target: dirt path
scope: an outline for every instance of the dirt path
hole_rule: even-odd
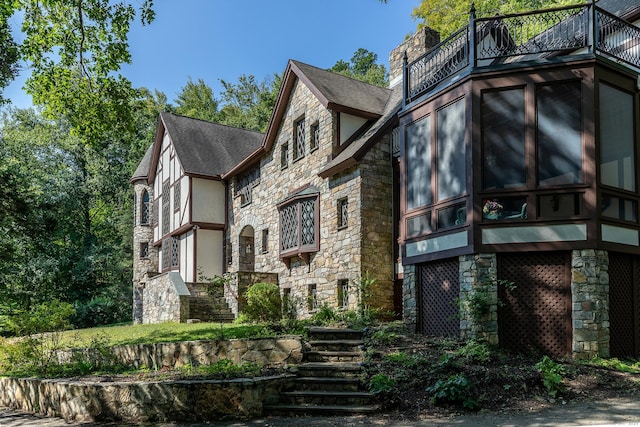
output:
[[[493,413],[466,415],[447,418],[437,418],[427,417],[421,420],[403,420],[391,419],[382,415],[373,416],[286,418],[266,418],[248,421],[236,421],[201,423],[171,423],[145,424],[149,427],[203,427],[213,425],[231,427],[255,427],[259,426],[280,427],[302,426],[307,427],[350,427],[373,426],[408,427],[424,426],[529,427],[603,426],[607,425],[624,426],[640,426],[640,401],[632,399],[620,398],[594,402],[583,402],[574,404],[560,405],[538,412],[511,414],[497,414]],[[0,427],[24,427],[28,426],[49,427],[67,427],[71,425],[58,418],[47,418],[0,408]],[[74,425],[85,427],[92,426],[98,427],[124,426],[120,423],[79,423]]]

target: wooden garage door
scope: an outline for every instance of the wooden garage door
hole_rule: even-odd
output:
[[[571,321],[571,295],[570,252],[541,252],[539,253],[525,253],[499,254],[497,258],[498,264],[498,278],[515,283],[516,289],[508,291],[505,287],[499,287],[499,297],[504,304],[498,310],[499,339],[501,347],[521,353],[533,353],[560,356],[570,355],[572,334]]]
[[[420,321],[422,333],[433,336],[460,337],[460,332],[457,301],[459,294],[459,276],[458,257],[421,264],[418,268],[420,295]]]

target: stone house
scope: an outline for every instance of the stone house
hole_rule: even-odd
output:
[[[203,277],[214,277],[225,272],[224,240],[227,218],[226,194],[227,185],[220,177],[258,147],[263,137],[261,133],[221,125],[168,113],[160,113],[155,138],[131,179],[135,195],[133,280],[134,284],[134,322],[152,323],[171,320],[182,321],[194,317],[210,320],[213,314],[228,311],[223,309],[215,310],[207,302],[206,294],[200,285]]]
[[[229,272],[266,272],[275,274],[283,295],[295,303],[298,316],[306,316],[324,303],[334,308],[355,309],[361,302],[387,312],[394,311],[394,280],[392,202],[391,135],[400,99],[400,91],[377,87],[296,61],[290,60],[284,73],[283,82],[264,140],[258,149],[222,177],[229,181],[228,264]],[[374,279],[368,301],[360,301],[359,283],[362,278]]]
[[[403,105],[399,115],[400,140],[400,242],[403,267],[405,322],[426,334],[483,339],[512,350],[581,358],[640,355],[640,224],[639,147],[640,139],[640,0],[602,0],[584,5],[479,19],[471,10],[469,25],[428,51],[404,60]]]

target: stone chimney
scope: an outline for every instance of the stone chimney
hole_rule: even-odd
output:
[[[390,88],[402,82],[403,68],[403,59],[406,50],[408,61],[411,62],[425,53],[440,42],[440,36],[438,32],[427,27],[424,27],[405,40],[398,46],[390,52],[389,57],[390,70],[389,74]]]

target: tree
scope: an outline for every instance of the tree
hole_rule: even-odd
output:
[[[29,64],[32,73],[26,83],[26,91],[32,95],[34,103],[42,106],[45,117],[55,120],[63,117],[72,133],[88,144],[101,144],[105,139],[106,134],[113,131],[126,132],[131,130],[132,112],[131,100],[137,96],[129,81],[117,73],[122,63],[129,63],[131,59],[128,47],[128,35],[131,23],[137,15],[135,7],[127,1],[91,0],[16,0],[4,3],[1,12],[5,18],[19,11],[23,19],[21,30],[25,36],[24,40],[18,47],[19,56]],[[153,0],[144,0],[139,9],[141,22],[146,25],[154,19]],[[10,40],[0,38],[3,47],[10,44]],[[0,81],[3,86],[7,81]]]
[[[214,122],[219,119],[218,104],[220,103],[215,99],[212,88],[206,84],[203,79],[199,79],[195,84],[190,77],[188,83],[183,87],[176,100],[177,105],[176,110],[177,113],[188,117],[197,118]]]
[[[376,63],[378,55],[360,47],[352,56],[350,64],[341,59],[329,70],[374,85],[384,87],[388,87],[388,73],[384,65]]]
[[[18,50],[12,35],[11,30],[8,24],[8,19],[11,14],[11,8],[6,4],[0,5],[0,106],[8,101],[2,97],[2,89],[7,86],[15,77],[17,73]]]
[[[458,1],[442,0],[422,0],[421,4],[412,12],[412,17],[422,20],[418,25],[418,29],[426,26],[440,33],[442,39],[468,24],[470,8],[473,2],[478,17],[485,17],[497,14],[504,14],[571,4],[583,3],[583,0],[462,0]]]

